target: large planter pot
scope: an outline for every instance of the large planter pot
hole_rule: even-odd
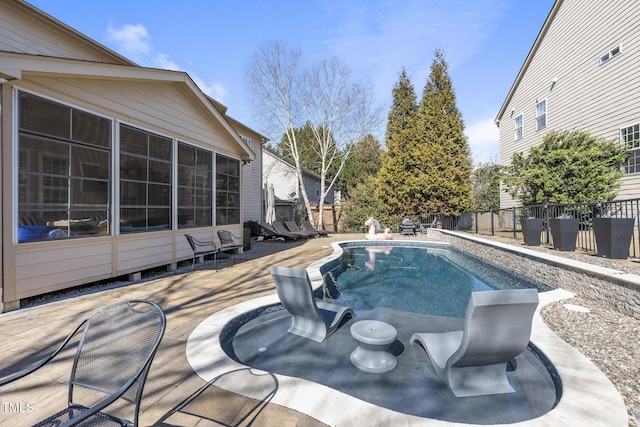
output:
[[[541,234],[543,227],[543,220],[536,218],[523,218],[521,220],[522,232],[525,244],[525,245],[530,246],[539,246],[541,242]]]
[[[604,257],[615,259],[624,259],[628,258],[630,245],[633,232],[635,218],[603,218],[597,217],[593,219],[593,229],[595,236],[598,255]]]
[[[554,248],[561,251],[574,251],[576,247],[576,243],[578,231],[579,220],[574,218],[554,218],[549,220],[553,243]]]

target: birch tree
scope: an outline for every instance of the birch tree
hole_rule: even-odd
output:
[[[313,222],[312,208],[303,179],[300,152],[295,130],[308,122],[313,130],[313,148],[320,158],[319,173],[321,178],[319,205],[318,228],[322,228],[324,200],[333,189],[350,154],[353,143],[372,131],[377,125],[378,110],[373,107],[372,91],[354,79],[348,66],[336,58],[327,59],[305,68],[301,61],[301,51],[272,40],[259,47],[248,63],[246,77],[253,106],[258,116],[269,131],[281,134],[295,165],[301,192],[309,220]]]

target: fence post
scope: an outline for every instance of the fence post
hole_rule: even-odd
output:
[[[478,213],[476,210],[475,214],[475,218],[474,222],[475,226],[475,234],[478,234]]]
[[[548,204],[544,204],[545,219],[546,239],[546,244],[550,244],[550,232],[549,213]]]
[[[513,238],[515,241],[517,237],[516,228],[516,208],[515,206],[512,208],[513,212]]]
[[[494,236],[495,234],[494,223],[493,210],[490,210],[491,226],[491,236]]]

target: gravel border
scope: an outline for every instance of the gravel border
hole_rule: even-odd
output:
[[[640,331],[640,321],[601,304],[577,296],[571,299],[551,304],[543,308],[541,314],[546,324],[565,341],[583,354],[605,374],[623,397],[629,416],[629,426],[640,427],[640,345],[638,338]],[[567,308],[566,304],[586,308],[588,312],[577,311],[574,306]]]

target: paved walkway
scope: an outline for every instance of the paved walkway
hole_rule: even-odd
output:
[[[303,267],[332,253],[331,242],[360,239],[362,234],[354,235],[338,235],[301,242],[261,242],[248,253],[248,261],[238,256],[238,263],[234,265],[228,260],[222,262],[220,270],[216,271],[212,262],[198,265],[193,273],[189,266],[165,275],[122,286],[106,289],[0,315],[0,375],[15,371],[46,354],[82,319],[94,309],[118,301],[134,298],[150,299],[160,304],[167,316],[167,330],[153,364],[146,385],[142,403],[140,425],[145,426],[289,426],[312,427],[326,425],[309,416],[270,402],[268,397],[250,398],[229,392],[213,383],[209,384],[194,373],[185,356],[186,341],[198,324],[213,314],[242,302],[275,293],[275,287],[269,273],[271,265]],[[37,374],[0,388],[0,425],[18,426],[31,424],[66,405],[66,383],[73,358],[72,350],[59,355],[54,364],[40,370]],[[244,373],[237,372],[224,379],[234,381]]]
[[[204,381],[193,372],[185,357],[185,347],[187,339],[196,326],[213,313],[247,300],[275,293],[275,287],[269,273],[271,265],[302,267],[331,253],[330,242],[348,239],[345,234],[302,242],[260,241],[248,254],[248,262],[239,256],[234,266],[228,259],[222,262],[217,272],[212,262],[195,266],[197,271],[191,272],[190,266],[162,277],[53,302],[0,315],[0,375],[19,369],[50,351],[90,312],[96,308],[125,299],[142,298],[156,301],[167,314],[167,329],[147,380],[143,397],[140,423],[144,426],[287,426],[314,427],[326,425],[306,415],[282,406],[233,394]],[[0,425],[29,425],[66,406],[66,383],[73,358],[72,352],[68,351],[55,358],[56,362],[32,375],[0,389]]]

